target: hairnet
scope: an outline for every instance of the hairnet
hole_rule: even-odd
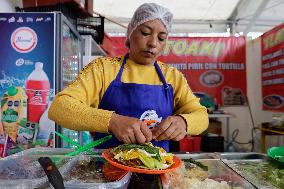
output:
[[[129,46],[129,40],[132,33],[138,26],[148,21],[159,19],[164,25],[168,33],[169,32],[170,32],[172,21],[173,16],[171,12],[166,8],[157,4],[153,3],[145,3],[136,9],[136,10],[128,26],[127,31],[127,38],[125,43],[128,48]]]

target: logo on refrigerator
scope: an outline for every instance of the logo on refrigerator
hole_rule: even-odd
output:
[[[36,17],[36,22],[40,22],[44,20],[43,19],[42,17],[38,17],[37,19]]]
[[[17,51],[21,53],[27,53],[31,51],[36,47],[37,43],[37,35],[35,32],[35,31],[28,27],[22,27],[18,28],[12,33],[11,38],[11,44],[13,48]]]
[[[15,22],[15,17],[12,17],[8,19],[8,23]]]
[[[51,17],[47,17],[44,21],[47,22],[51,21]]]
[[[15,65],[18,66],[22,66],[24,64],[25,60],[22,58],[20,58],[16,60]]]
[[[26,20],[27,24],[29,22],[33,22],[33,18],[31,17],[27,17]]]
[[[4,21],[3,22],[7,20],[7,18],[3,17],[2,18],[1,16],[0,21]]]
[[[18,23],[22,23],[23,22],[23,18],[21,17],[19,17],[17,21]]]

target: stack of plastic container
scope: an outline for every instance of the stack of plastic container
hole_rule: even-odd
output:
[[[115,168],[107,167],[108,169],[103,168],[107,164],[106,160],[99,155],[81,155],[70,157],[64,156],[75,149],[57,148],[32,148],[2,159],[0,159],[0,188],[6,189],[20,189],[43,188],[52,188],[44,171],[38,161],[39,157],[49,157],[57,167],[63,178],[65,189],[85,189],[89,188],[108,189],[127,189],[131,176],[131,172],[124,171],[116,172]],[[107,175],[113,178],[107,178],[106,175]]]
[[[66,189],[87,189],[91,188],[102,189],[127,189],[130,181],[131,173],[126,171],[118,173],[121,175],[116,180],[110,181],[103,172],[103,167],[106,163],[105,159],[99,156],[94,156],[82,155],[75,158],[68,164],[66,168],[67,174],[64,175],[64,185]],[[113,174],[113,177],[115,173],[115,170],[111,170]]]
[[[38,161],[39,156],[26,156],[19,154],[20,155],[15,155],[1,159],[0,160],[0,179],[1,189],[15,189],[13,188],[20,189],[43,188],[48,187],[49,183],[46,174],[41,166]],[[62,156],[50,156],[51,159],[59,170],[59,171],[64,172],[64,166],[73,158]]]

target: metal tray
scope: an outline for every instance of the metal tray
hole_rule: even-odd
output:
[[[222,161],[241,176],[246,179],[256,187],[258,188],[267,189],[273,189],[277,188],[282,189],[284,188],[284,171],[279,169],[268,162],[267,160],[263,159],[252,159],[250,160],[222,160]]]
[[[175,155],[181,159],[187,159],[191,158],[195,160],[204,159],[219,159],[218,156],[218,154],[216,153],[175,153],[177,154],[173,154]]]
[[[218,158],[222,159],[233,160],[244,160],[259,159],[268,160],[268,158],[266,154],[260,153],[248,152],[250,153],[238,153],[240,152],[236,153],[234,152],[232,153],[220,153],[218,154]]]
[[[219,182],[224,181],[226,181],[231,188],[237,187],[241,187],[245,189],[253,189],[257,188],[255,187],[250,183],[235,172],[223,163],[221,160],[217,159],[198,159],[200,160],[195,160],[199,162],[200,162],[208,167],[208,178]],[[167,178],[167,175],[163,175],[161,176],[162,184],[164,189],[169,189],[173,186],[171,186],[171,180],[170,182]],[[188,169],[191,167],[189,162],[186,161],[186,159],[182,159],[184,160],[185,168]],[[179,180],[179,176],[175,177]],[[178,184],[176,183],[172,183],[174,185]],[[179,182],[181,181],[176,181]]]

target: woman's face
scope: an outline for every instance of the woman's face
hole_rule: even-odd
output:
[[[142,24],[137,27],[132,33],[130,37],[130,47],[129,58],[135,62],[139,64],[146,65],[151,64],[156,61],[160,53],[163,49],[166,43],[167,36],[168,34],[166,29],[162,22],[160,20],[156,19],[156,20],[149,21]]]

